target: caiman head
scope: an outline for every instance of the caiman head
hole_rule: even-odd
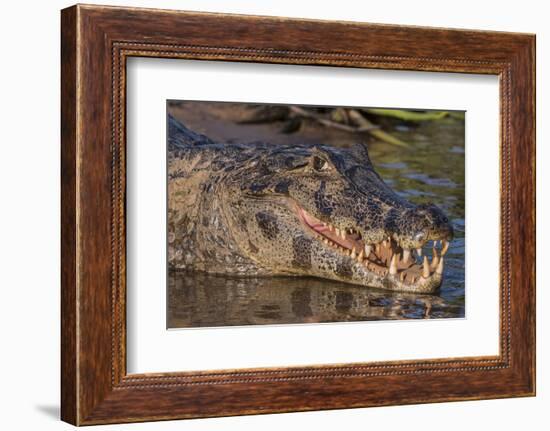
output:
[[[442,283],[444,268],[444,256],[453,237],[453,228],[444,213],[434,205],[415,205],[397,195],[374,170],[365,145],[359,144],[351,149],[341,149],[320,145],[305,147],[288,146],[274,147],[251,158],[231,171],[223,185],[224,209],[232,235],[242,252],[271,274],[306,275],[338,280],[355,284],[399,291],[430,293],[436,291]],[[431,262],[421,251],[430,243],[433,247]]]

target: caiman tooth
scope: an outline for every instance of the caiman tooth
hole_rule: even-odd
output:
[[[351,258],[355,259],[356,257],[356,251],[355,247],[353,247],[351,253]]]
[[[357,260],[360,262],[362,262],[364,255],[364,249],[361,249],[357,257]]]
[[[389,270],[389,272],[392,276],[393,275],[397,274],[397,254],[394,254],[391,259]]]
[[[402,257],[402,261],[405,263],[407,263],[409,261],[410,257],[410,249],[404,249]]]
[[[404,281],[406,276],[406,272],[404,270],[402,273],[401,271],[400,278],[401,282],[403,282]]]
[[[437,274],[441,275],[443,273],[444,265],[444,259],[442,256],[437,267],[435,271]]]
[[[421,256],[422,258],[422,248],[418,248],[417,247],[416,252],[420,258]]]
[[[449,242],[445,240],[443,240],[442,242],[443,246],[442,244],[441,256],[444,256],[446,253],[449,247]]]
[[[423,261],[423,270],[422,275],[424,278],[428,278],[430,275],[430,269],[427,256],[424,256]]]
[[[376,256],[377,254],[379,257],[380,253],[380,243],[377,243],[375,247]]]
[[[412,274],[410,284],[414,284],[416,280],[416,277],[413,275]]]
[[[432,271],[436,269],[438,265],[439,261],[439,256],[436,248],[432,248],[432,258],[431,267]]]
[[[365,256],[367,259],[370,255],[372,250],[372,246],[370,245],[365,245],[364,249],[365,251]]]
[[[337,228],[335,228],[335,232],[336,236],[340,236],[340,230]]]
[[[344,230],[341,230],[341,238],[345,240],[346,238],[346,234]]]
[[[387,248],[385,247],[387,247],[387,242],[388,241],[384,240],[382,242],[383,247]]]

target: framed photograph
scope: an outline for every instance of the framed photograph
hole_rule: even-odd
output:
[[[528,396],[535,395],[535,35],[81,5],[62,10],[62,287],[62,420],[82,425]]]

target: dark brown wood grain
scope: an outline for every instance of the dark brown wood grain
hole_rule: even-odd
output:
[[[61,278],[62,287],[61,294],[61,312],[62,316],[61,339],[61,415],[64,419],[73,423],[77,422],[77,396],[76,389],[77,361],[76,300],[76,161],[76,30],[76,8],[70,8],[62,16],[61,39],[61,77],[62,81],[61,90],[61,138],[62,142],[61,153],[61,253],[62,257]]]
[[[534,35],[259,17],[93,6],[75,6],[62,11],[62,419],[76,425],[356,407],[533,395],[535,391],[535,196],[534,89],[535,40]],[[501,208],[500,355],[493,357],[446,358],[417,361],[350,364],[279,368],[128,375],[126,371],[125,328],[125,151],[126,58],[134,56],[335,66],[493,74],[500,76],[501,134]]]

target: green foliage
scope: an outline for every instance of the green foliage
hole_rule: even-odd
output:
[[[390,109],[374,108],[364,109],[365,113],[366,112],[374,115],[395,118],[405,121],[417,122],[426,121],[432,121],[441,119],[447,117],[450,113],[446,111],[416,111],[404,110]]]
[[[369,131],[370,134],[377,139],[386,143],[397,146],[402,147],[407,147],[411,146],[407,143],[388,133],[380,129],[374,129]]]

